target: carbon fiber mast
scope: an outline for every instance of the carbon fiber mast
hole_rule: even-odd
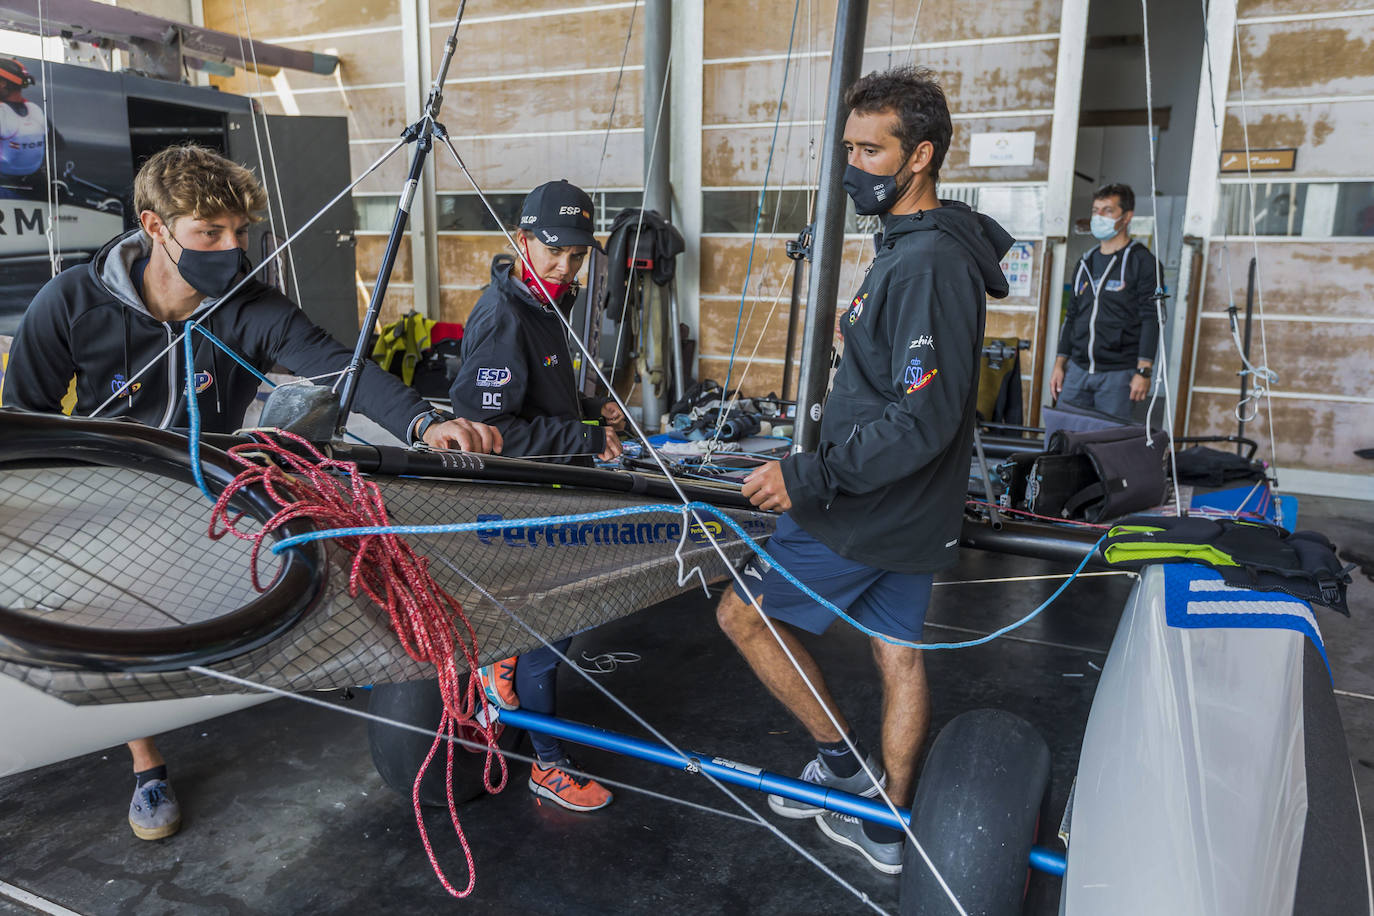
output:
[[[416,143],[407,178],[402,191],[366,315],[361,325],[351,362],[345,374],[341,391],[336,438],[343,437],[360,378],[370,335],[378,317],[410,215],[410,211],[425,163],[432,148],[434,134],[443,100],[442,88],[456,48],[457,37],[467,0],[461,0],[451,33],[445,43],[444,53],[419,120],[407,127],[402,135],[403,141]]]
[[[818,443],[821,417],[833,351],[833,332],[843,254],[846,195],[842,187],[846,158],[842,143],[846,113],[843,100],[845,89],[857,79],[861,66],[869,3],[865,0],[839,0],[827,94],[823,147],[816,204],[813,252],[797,398],[797,412],[793,452],[814,451]]]

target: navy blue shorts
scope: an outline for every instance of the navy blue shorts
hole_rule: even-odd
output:
[[[890,637],[919,642],[932,590],[932,574],[906,574],[879,569],[842,557],[801,529],[788,514],[783,514],[766,548],[777,564],[867,628]],[[839,618],[833,612],[804,593],[774,569],[765,567],[761,558],[755,557],[745,567],[742,573],[752,592],[762,598],[763,611],[770,617],[819,635]],[[742,600],[749,601],[736,582],[735,590]]]

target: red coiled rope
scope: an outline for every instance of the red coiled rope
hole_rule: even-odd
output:
[[[467,897],[476,885],[472,852],[457,815],[452,786],[455,739],[460,733],[487,746],[483,777],[487,792],[500,792],[507,782],[507,765],[496,744],[500,731],[477,679],[478,660],[476,635],[458,602],[436,583],[428,571],[428,562],[397,535],[388,533],[355,537],[340,537],[334,542],[353,557],[349,566],[349,594],[356,597],[361,590],[385,610],[403,647],[414,660],[435,665],[444,709],[435,739],[415,779],[411,793],[417,825],[430,862],[443,887],[456,898]],[[303,518],[323,529],[390,525],[379,488],[364,478],[355,463],[335,460],[320,453],[307,440],[284,430],[274,434],[297,445],[301,455],[264,433],[259,433],[260,443],[234,446],[227,453],[245,468],[221,494],[212,511],[208,535],[215,540],[229,534],[252,543],[251,572],[254,587],[263,592],[257,563],[266,537],[286,523]],[[441,742],[447,744],[446,789],[450,816],[466,860],[470,880],[463,891],[455,891],[437,861],[422,817],[419,796],[421,782]],[[228,506],[237,491],[254,484],[263,488],[280,508],[258,531],[249,533],[236,528],[242,514],[230,516]],[[466,664],[466,685],[457,662],[460,653]],[[500,767],[500,780],[493,782],[493,758]]]

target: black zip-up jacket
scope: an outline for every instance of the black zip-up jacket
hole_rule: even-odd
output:
[[[74,376],[76,381],[75,415],[86,416],[178,336],[184,324],[160,322],[150,315],[129,274],[134,262],[149,256],[151,243],[141,230],[133,230],[107,243],[91,262],[67,269],[43,286],[30,304],[13,342],[3,388],[3,406],[57,414]],[[306,378],[339,371],[347,367],[352,353],[314,325],[296,305],[271,287],[253,281],[203,320],[209,331],[262,373],[278,365]],[[239,427],[261,383],[201,334],[193,334],[197,398],[204,430],[230,433]],[[179,343],[136,381],[135,388],[103,410],[101,417],[126,417],[160,428],[188,427],[183,344]],[[416,417],[430,410],[430,405],[394,377],[368,361],[357,394],[357,408],[406,443]],[[204,300],[192,317],[199,322],[214,300]]]
[[[988,297],[1005,298],[1009,286],[998,264],[1014,240],[994,221],[958,202],[944,201],[939,209],[887,219],[877,254],[862,285],[839,320],[845,348],[825,405],[818,449],[782,460],[782,471],[792,503],[791,515],[802,528],[843,557],[878,568],[905,573],[934,572],[956,562],[974,431],[978,372]]]
[[[1068,357],[1083,368],[1093,372],[1135,369],[1139,358],[1155,359],[1159,336],[1153,296],[1156,286],[1156,260],[1146,247],[1132,241],[1126,248],[1107,257],[1094,269],[1092,256],[1099,248],[1093,248],[1082,257],[1075,271],[1071,299],[1067,308],[1059,339],[1058,354]]]
[[[449,392],[455,415],[495,426],[503,436],[503,456],[565,456],[551,459],[562,463],[593,464],[592,456],[605,450],[606,438],[604,428],[583,423],[583,419],[598,419],[605,400],[579,395],[565,327],[548,305],[539,303],[527,286],[513,275],[514,256],[500,253],[492,260],[491,281],[472,310],[463,333],[460,370]],[[571,292],[558,305],[569,308],[573,296]]]

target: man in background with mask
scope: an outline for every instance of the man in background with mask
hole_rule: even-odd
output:
[[[1094,409],[1123,418],[1131,418],[1132,403],[1146,399],[1160,333],[1153,296],[1157,281],[1155,259],[1145,246],[1130,239],[1129,229],[1136,197],[1130,187],[1123,184],[1108,184],[1094,193],[1091,232],[1101,243],[1085,254],[1077,267],[1059,339],[1058,353],[1050,384],[1052,396],[1067,404]]]
[[[100,417],[133,419],[160,428],[189,427],[183,347],[178,344],[163,354],[191,318],[204,325],[238,355],[264,373],[279,364],[298,376],[315,377],[346,370],[353,354],[311,322],[297,306],[273,288],[252,279],[221,305],[249,268],[245,252],[248,227],[267,205],[267,195],[251,171],[205,148],[188,145],[164,149],[144,163],[134,181],[134,202],[141,226],[109,241],[91,262],[68,269],[47,283],[32,300],[12,345],[0,406],[50,413],[90,414],[119,392]],[[358,409],[404,442],[486,453],[501,450],[500,434],[488,426],[440,413],[389,373],[368,362],[356,394]],[[260,381],[200,335],[193,335],[194,380],[204,430],[229,433],[240,427]],[[137,783],[128,818],[137,837],[152,840],[175,834],[181,822],[179,805],[167,779],[167,768],[151,737],[129,741]],[[136,380],[132,377],[147,364],[149,369]]]
[[[754,608],[739,588],[727,592],[716,612],[721,627],[768,689],[806,727],[818,751],[800,775],[804,781],[873,798],[882,784],[895,805],[912,803],[916,765],[929,723],[929,697],[921,651],[908,645],[920,641],[934,573],[955,563],[957,553],[975,421],[977,381],[988,295],[1005,298],[1009,287],[998,263],[1013,241],[999,225],[958,202],[938,199],[935,185],[953,134],[946,99],[930,70],[910,67],[865,75],[846,92],[846,187],[860,215],[885,215],[871,269],[838,322],[846,344],[824,410],[816,451],[795,454],[751,473],[742,491],[757,507],[784,512],[767,549],[778,564],[858,622],[869,633],[882,684],[880,763],[838,710],[815,662],[792,628],[822,634],[836,616],[757,559],[744,569],[744,579],[761,605]],[[814,818],[825,836],[860,853],[872,867],[891,875],[902,869],[903,832],[770,794],[770,808],[783,818]],[[776,638],[762,615],[775,621]]]

